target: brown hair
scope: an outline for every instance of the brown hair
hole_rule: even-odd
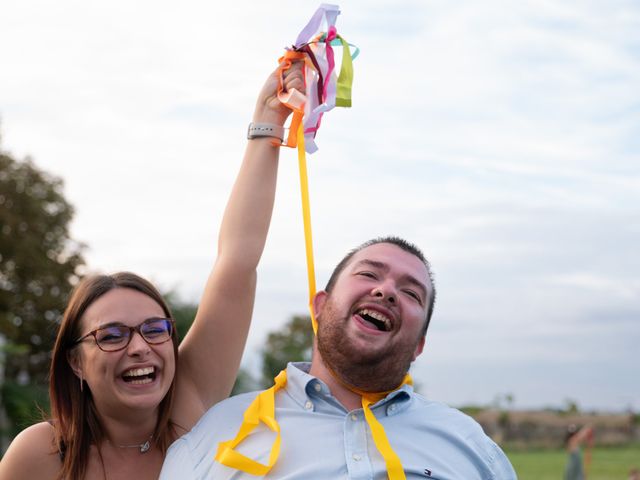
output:
[[[52,420],[56,445],[59,450],[63,465],[57,479],[79,479],[84,477],[88,462],[91,443],[99,445],[104,435],[89,387],[81,389],[79,379],[74,373],[68,360],[68,356],[80,335],[80,327],[81,319],[88,307],[96,300],[109,291],[118,288],[126,288],[135,290],[148,296],[159,304],[167,318],[173,318],[168,306],[156,288],[148,281],[130,272],[121,272],[110,275],[96,275],[84,278],[75,288],[64,314],[58,333],[53,351],[50,372],[49,390]],[[159,405],[159,413],[153,437],[158,447],[164,453],[174,438],[175,429],[170,417],[175,387],[175,377],[166,395]],[[172,339],[177,372],[178,350],[177,335],[174,330]]]

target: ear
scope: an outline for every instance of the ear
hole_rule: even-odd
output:
[[[312,303],[314,313],[317,320],[321,314],[325,304],[328,297],[328,293],[322,289],[321,291],[317,292],[314,297]]]
[[[83,378],[82,371],[83,371],[82,364],[82,360],[77,348],[73,348],[67,352],[67,360],[69,364],[75,375],[82,379]]]
[[[413,361],[417,360],[416,359],[423,351],[425,343],[425,337],[423,336],[416,347],[413,357]]]

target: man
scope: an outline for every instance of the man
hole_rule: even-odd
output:
[[[369,241],[352,251],[338,264],[324,291],[318,292],[312,303],[319,327],[311,364],[288,364],[286,386],[275,394],[275,418],[281,429],[281,448],[278,460],[264,477],[270,479],[387,479],[388,468],[362,404],[369,392],[387,392],[370,407],[408,479],[516,479],[515,473],[503,452],[483,432],[478,424],[462,413],[414,393],[410,384],[402,383],[412,361],[422,352],[435,298],[435,290],[428,262],[416,247],[397,237],[387,237]],[[256,478],[214,460],[219,442],[234,439],[244,412],[257,395],[250,393],[225,400],[211,409],[192,431],[173,444],[163,467],[161,479],[207,479]],[[275,435],[267,428],[258,428],[237,447],[237,451],[263,464],[267,464]]]

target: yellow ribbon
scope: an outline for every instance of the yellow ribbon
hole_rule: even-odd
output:
[[[245,411],[243,422],[235,438],[219,443],[215,460],[224,465],[254,475],[265,476],[275,464],[280,452],[281,438],[280,427],[275,418],[275,393],[286,386],[287,380],[286,370],[282,370],[276,377],[274,386],[260,393]],[[304,230],[309,292],[309,308],[314,334],[317,334],[317,323],[313,306],[313,299],[316,292],[308,181],[303,124],[299,119],[292,127],[296,132]],[[386,464],[389,480],[407,480],[400,459],[391,446],[384,429],[371,410],[370,406],[385,397],[391,392],[372,393],[361,391],[343,383],[336,374],[332,375],[347,388],[360,395],[365,418],[376,446]],[[261,422],[276,433],[267,464],[260,463],[234,450]],[[348,58],[344,58],[338,84],[337,106],[350,106],[352,74],[351,58],[346,42],[340,38]],[[407,374],[401,385],[412,383],[411,377]],[[290,132],[287,146],[292,146],[293,137]],[[301,112],[290,106],[299,117]],[[289,68],[290,64],[283,68]]]
[[[406,478],[400,458],[393,449],[387,437],[383,426],[377,419],[371,410],[370,406],[388,395],[392,391],[380,393],[372,393],[359,391],[351,387],[350,389],[355,392],[361,394],[361,400],[366,422],[370,428],[373,439],[377,449],[379,451],[385,462],[389,480],[406,480]],[[409,374],[406,374],[404,379],[399,388],[406,384],[412,385],[412,379]]]
[[[375,445],[385,462],[389,480],[407,480],[400,459],[391,446],[387,437],[383,426],[377,419],[371,410],[370,405],[376,402],[362,396],[362,405],[366,421],[370,429]]]
[[[276,376],[274,386],[260,393],[246,410],[243,422],[235,438],[231,440],[220,442],[215,458],[219,463],[253,475],[265,476],[275,464],[280,453],[281,435],[279,425],[275,418],[275,393],[286,386],[287,378],[285,369]],[[312,301],[316,291],[310,216],[310,207],[303,125],[299,124],[297,134],[297,141],[306,254],[309,289],[309,306],[314,334],[317,334],[317,323],[312,305]],[[391,446],[384,429],[371,410],[370,406],[386,396],[390,392],[374,393],[360,391],[343,383],[348,388],[361,396],[362,406],[366,421],[369,426],[375,444],[386,464],[389,480],[405,480],[406,478],[400,459]],[[261,422],[276,433],[267,465],[260,463],[234,450]],[[411,377],[407,374],[402,384],[411,384]],[[340,381],[339,376],[333,375]]]
[[[340,35],[336,35],[343,47],[343,53],[341,69],[337,82],[336,99],[336,107],[351,107],[352,102],[351,99],[351,94],[353,79],[353,72],[352,57],[350,52],[349,45]]]
[[[316,292],[311,225],[309,193],[303,127],[301,124],[298,129],[297,138],[298,158],[305,240],[305,245],[309,291],[309,308],[314,334],[317,334],[317,323],[313,306],[313,298]],[[366,422],[369,426],[375,444],[386,464],[389,480],[407,480],[400,459],[391,446],[383,426],[377,419],[371,410],[370,406],[383,398],[390,392],[378,393],[371,393],[359,391],[342,383],[349,389],[361,395],[361,400]],[[401,385],[412,384],[411,377],[407,374]],[[282,370],[276,379],[283,376],[286,384],[286,371]],[[350,98],[350,84],[344,96]],[[350,106],[350,102],[342,106]],[[274,386],[267,391],[274,390]],[[334,373],[335,378],[340,379]],[[349,56],[349,67],[351,58]],[[279,432],[277,439],[279,443]]]
[[[313,299],[316,292],[315,275],[311,226],[310,206],[307,169],[304,136],[304,129],[301,123],[297,133],[297,143],[299,171],[302,205],[306,258],[308,278],[309,301],[308,306],[310,313],[314,335],[317,334],[317,322],[313,307]]]
[[[283,370],[276,376],[272,387],[260,393],[247,409],[244,414],[244,420],[235,438],[230,440],[219,443],[215,459],[222,464],[245,472],[250,474],[263,476],[267,474],[276,462],[280,453],[281,435],[279,425],[275,418],[275,392],[286,386],[286,372]],[[258,426],[260,421],[277,434],[272,446],[267,465],[258,462],[236,451],[236,447]]]

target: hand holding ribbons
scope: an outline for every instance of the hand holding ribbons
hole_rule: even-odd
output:
[[[305,69],[305,87],[306,95],[294,88],[284,88],[282,81],[278,96],[282,103],[292,109],[294,113],[286,145],[292,147],[297,145],[298,129],[302,124],[306,153],[313,153],[318,149],[315,143],[315,137],[320,125],[323,114],[338,106],[351,107],[351,90],[353,79],[353,71],[352,60],[359,54],[357,47],[352,57],[348,43],[338,34],[335,25],[340,8],[336,5],[322,4],[299,35],[294,45],[286,50],[285,54],[279,60],[283,77],[294,61],[304,61]],[[342,63],[339,76],[336,75],[334,46],[343,46]],[[325,26],[327,31],[320,31]]]

